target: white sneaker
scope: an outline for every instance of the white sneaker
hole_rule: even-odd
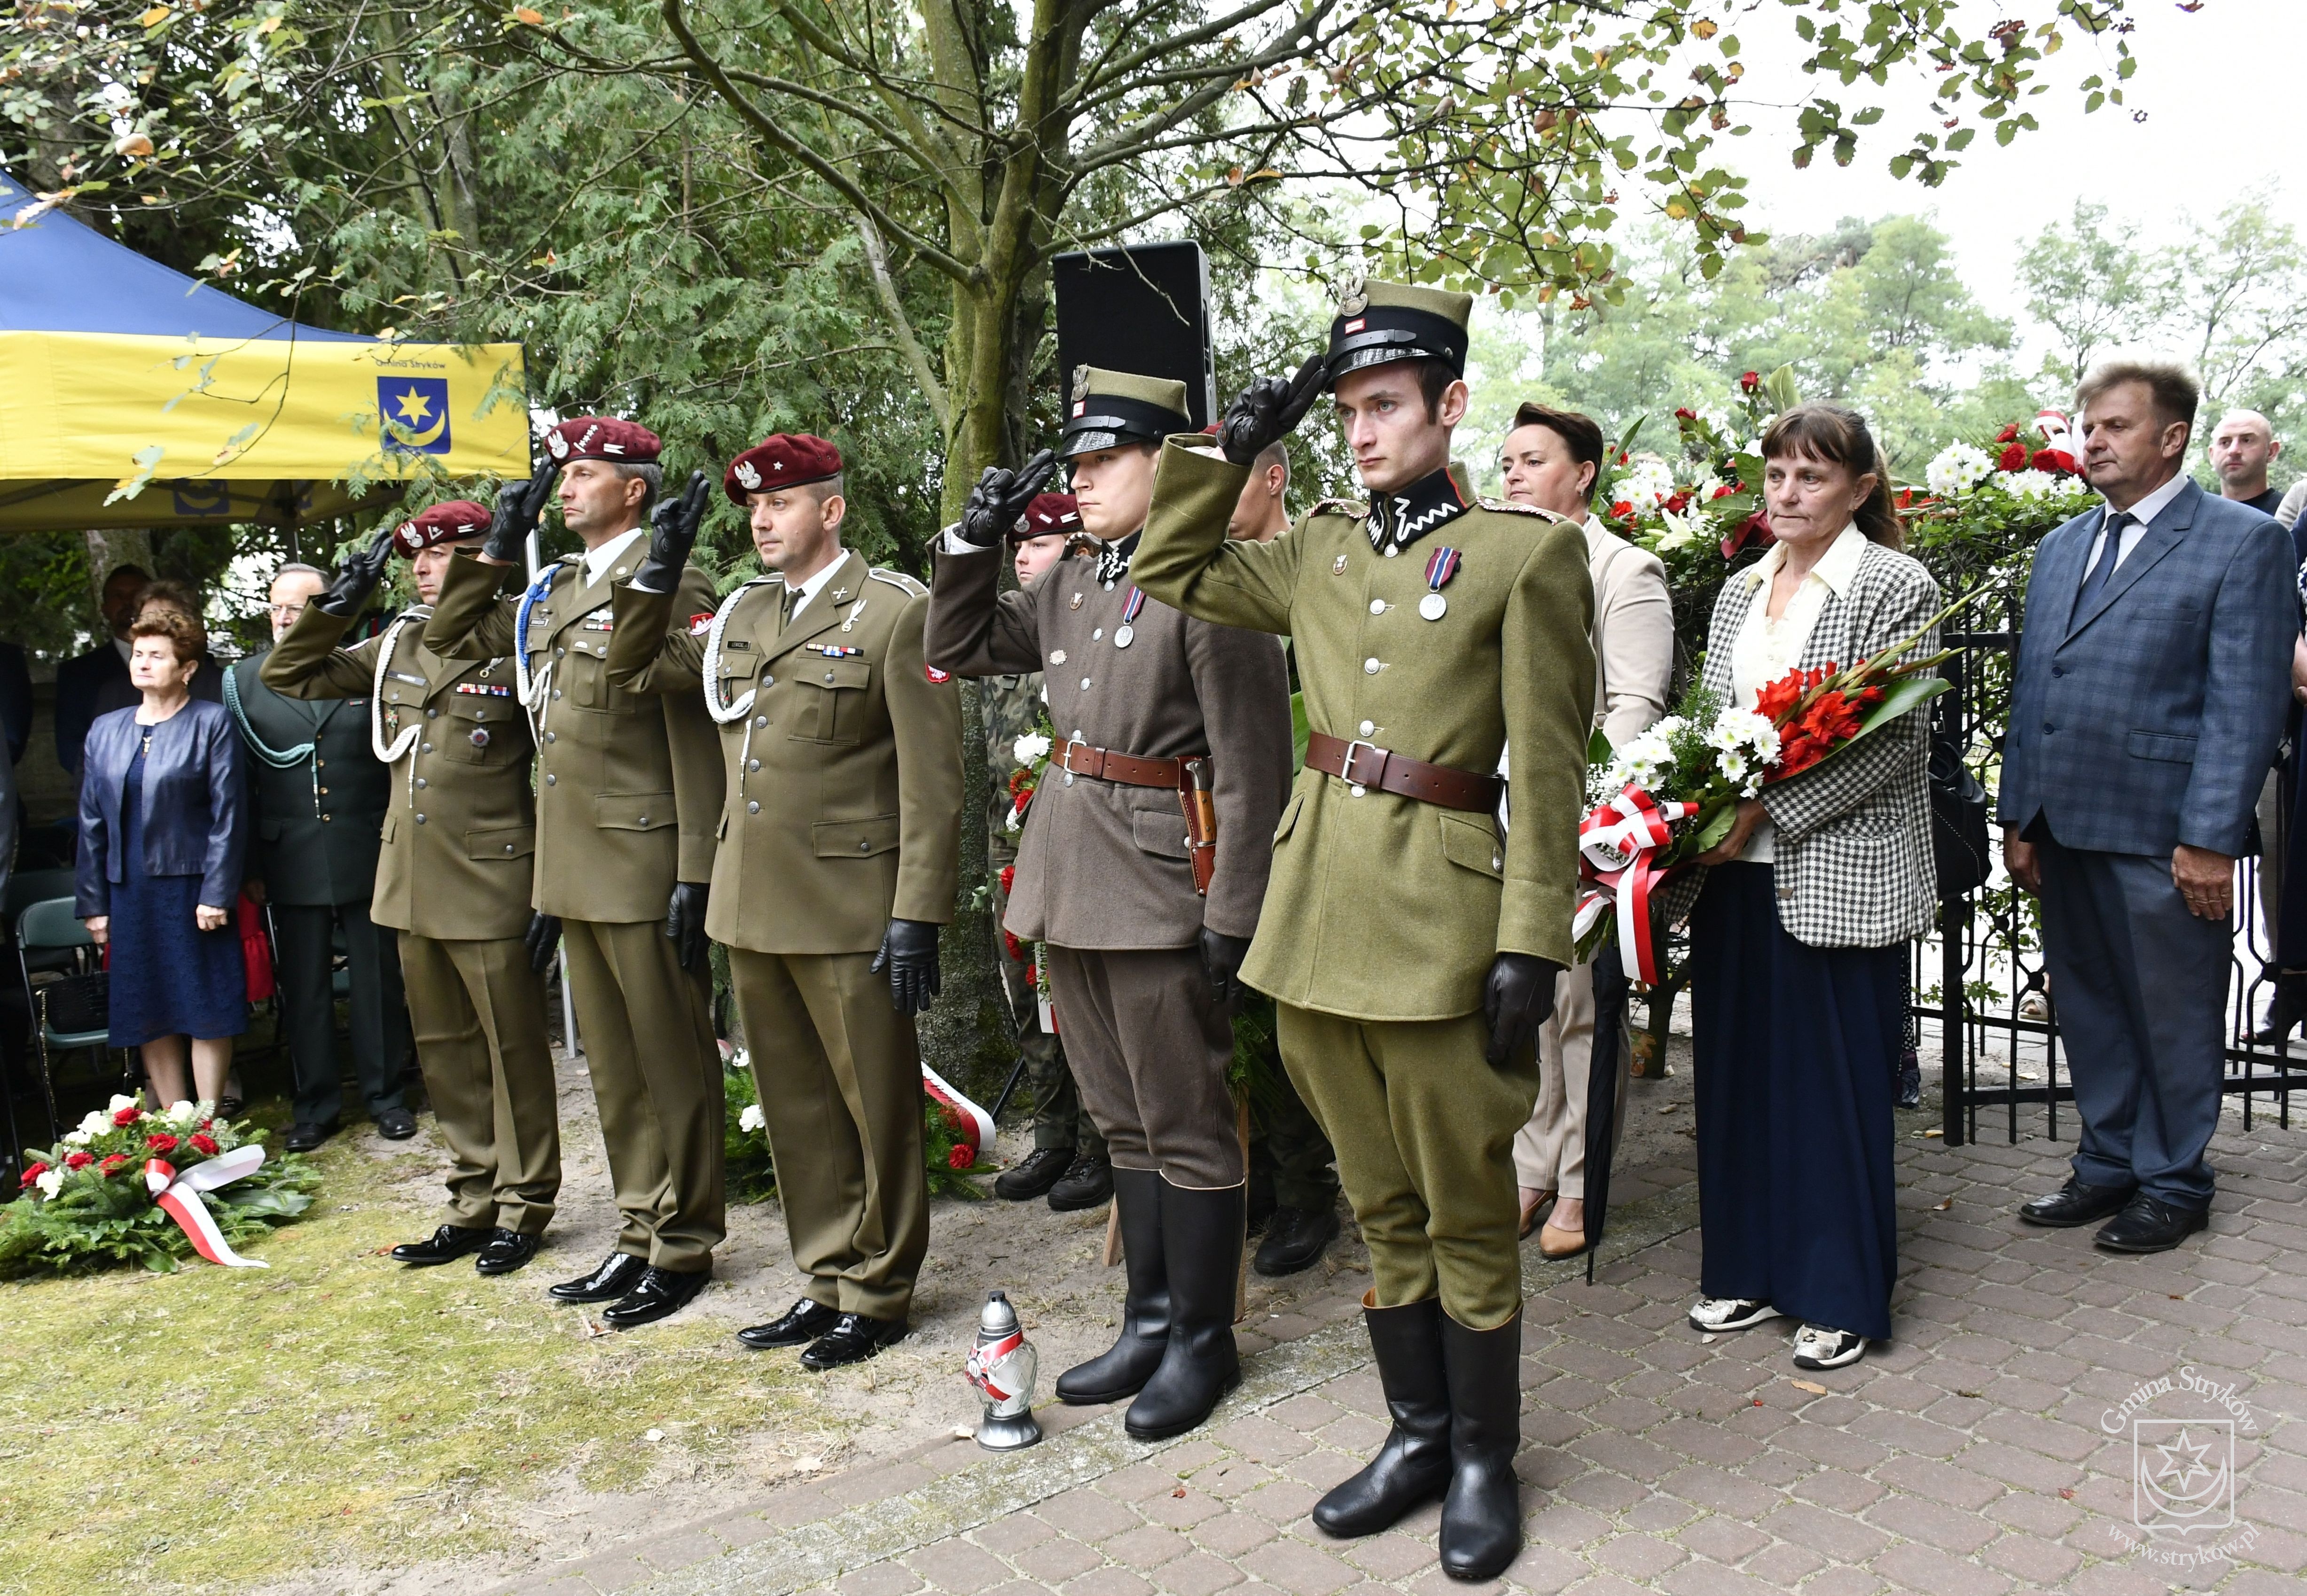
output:
[[[1864,1336],[1805,1322],[1795,1337],[1793,1361],[1797,1367],[1808,1370],[1823,1370],[1841,1367],[1860,1360],[1869,1344]]]
[[[1695,1329],[1708,1334],[1743,1330],[1773,1318],[1780,1317],[1780,1311],[1766,1302],[1756,1300],[1726,1299],[1701,1299],[1689,1312],[1688,1322]]]

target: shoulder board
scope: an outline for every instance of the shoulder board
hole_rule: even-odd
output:
[[[902,573],[875,568],[869,569],[869,579],[882,582],[899,588],[913,597],[926,597],[929,590],[917,580]]]
[[[1364,502],[1341,498],[1322,499],[1308,512],[1309,516],[1338,515],[1354,518],[1367,518],[1369,510]]]
[[[1578,524],[1550,511],[1518,502],[1478,496],[1475,502],[1478,507],[1488,511],[1531,516],[1565,526],[1574,526]]]

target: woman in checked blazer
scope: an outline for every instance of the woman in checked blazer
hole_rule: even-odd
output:
[[[1702,1246],[1702,1295],[1689,1319],[1702,1332],[1742,1329],[1782,1314],[1800,1319],[1793,1361],[1806,1370],[1846,1365],[1890,1332],[1889,1299],[1897,1267],[1891,1106],[1903,1024],[1907,942],[1929,928],[1935,909],[1926,777],[1927,717],[1912,711],[1852,747],[1740,803],[1731,832],[1700,859],[1710,867],[1692,916],[1692,979]],[[1916,635],[1941,608],[1938,586],[1921,565],[1906,555],[1882,459],[1862,418],[1842,406],[1804,405],[1776,418],[1762,438],[1767,511],[1778,542],[1762,560],[1727,581],[1711,618],[1704,682],[1725,704],[1752,709],[1760,688],[1793,670],[1851,665]]]

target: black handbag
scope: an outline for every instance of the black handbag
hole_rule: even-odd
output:
[[[100,972],[70,976],[39,986],[42,1015],[48,1028],[63,1035],[107,1030],[108,1027],[108,973]]]
[[[1992,867],[1989,815],[1992,801],[1989,792],[1962,760],[1958,748],[1950,739],[1933,738],[1928,770],[1934,866],[1941,897],[1949,898],[1971,892],[1986,883]]]

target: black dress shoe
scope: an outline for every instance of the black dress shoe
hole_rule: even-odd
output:
[[[444,1223],[426,1240],[395,1246],[389,1254],[394,1260],[416,1267],[432,1267],[447,1263],[488,1246],[494,1234],[505,1233],[483,1227],[467,1227]]]
[[[621,1330],[656,1322],[680,1310],[705,1288],[710,1278],[710,1266],[698,1270],[682,1272],[651,1266],[646,1267],[631,1292],[602,1312],[603,1322]]]
[[[2136,1254],[2152,1253],[2174,1249],[2189,1235],[2207,1228],[2208,1208],[2183,1208],[2141,1193],[2138,1195],[2097,1234],[2096,1244],[2109,1250]]]
[[[1275,1209],[1265,1237],[1254,1256],[1252,1267],[1260,1276],[1282,1277],[1307,1269],[1318,1261],[1328,1244],[1339,1235],[1340,1225],[1334,1208],[1317,1210],[1284,1206]]]
[[[613,1251],[591,1273],[581,1278],[554,1284],[547,1289],[548,1297],[562,1302],[587,1303],[620,1301],[632,1290],[648,1267],[645,1259]]]
[[[907,1320],[877,1320],[860,1314],[840,1313],[829,1328],[800,1354],[800,1365],[817,1372],[865,1361],[905,1336],[910,1328]]]
[[[2074,1227],[2099,1221],[2121,1211],[2131,1199],[2135,1188],[2089,1184],[2071,1176],[2058,1192],[2029,1200],[2020,1208],[2020,1217],[2027,1223],[2049,1227]]]
[[[284,1142],[287,1150],[295,1153],[308,1152],[318,1148],[338,1131],[339,1127],[337,1121],[324,1122],[299,1122],[293,1124]]]
[[[541,1238],[498,1226],[489,1233],[489,1240],[476,1260],[476,1273],[493,1276],[508,1274],[521,1268],[534,1258],[539,1248]]]
[[[840,1317],[838,1310],[804,1297],[776,1319],[766,1324],[741,1328],[735,1337],[744,1345],[759,1351],[811,1343],[832,1328]]]
[[[1112,1166],[1105,1156],[1085,1154],[1077,1156],[1049,1191],[1048,1206],[1055,1212],[1075,1211],[1094,1208],[1111,1200],[1113,1191]]]
[[[999,1176],[993,1184],[996,1196],[1007,1200],[1027,1200],[1045,1196],[1067,1173],[1075,1160],[1075,1148],[1035,1148],[1009,1170]]]
[[[216,1100],[215,1108],[217,1117],[227,1121],[237,1120],[244,1110],[245,1105],[244,1097],[235,1095],[226,1095]]]
[[[374,1115],[374,1122],[379,1134],[388,1140],[407,1140],[416,1134],[417,1127],[415,1116],[405,1108],[395,1107],[381,1111]]]

